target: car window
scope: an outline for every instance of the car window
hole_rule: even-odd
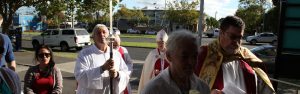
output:
[[[264,37],[268,36],[266,35],[268,34],[262,34],[259,36]]]
[[[264,55],[265,56],[276,56],[276,49],[272,48],[268,48],[263,50],[262,50],[257,53]]]
[[[52,33],[52,35],[58,35],[59,33],[59,31],[57,30],[53,30]]]
[[[41,34],[43,35],[50,35],[51,31],[52,30],[46,30],[46,31]]]
[[[275,35],[271,34],[267,34],[267,37],[273,37]]]
[[[89,33],[85,30],[76,30],[76,34],[79,35],[89,35]]]
[[[62,30],[62,35],[74,35],[74,30]]]

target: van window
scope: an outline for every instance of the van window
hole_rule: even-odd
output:
[[[85,30],[76,30],[76,34],[79,35],[89,35],[89,33]]]
[[[74,30],[62,30],[62,35],[74,35]]]
[[[59,31],[57,30],[53,30],[52,33],[52,35],[58,35],[59,33]]]

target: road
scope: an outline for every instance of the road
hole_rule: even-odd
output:
[[[73,74],[75,63],[75,59],[69,58],[59,57],[55,56],[54,58],[58,67],[61,69],[64,81],[63,85],[64,85],[63,93],[66,94],[74,94],[75,86],[76,88],[75,82],[76,82]],[[127,47],[128,50],[133,60],[134,64],[134,69],[130,81],[131,86],[132,84],[133,94],[136,94],[138,86],[140,76],[143,64],[143,62],[145,59],[147,55],[152,49],[146,48]],[[23,79],[27,69],[28,69],[28,65],[31,66],[36,64],[33,63],[33,55],[31,41],[26,41],[24,40],[22,44],[23,48],[27,50],[28,51],[15,52],[16,62],[18,63],[17,72],[22,80],[23,82]],[[142,41],[155,42],[155,39],[128,39],[125,38],[121,40],[123,41],[140,42]],[[215,39],[213,38],[203,38],[203,44],[207,44]],[[259,45],[247,45],[248,44],[243,41],[243,45],[248,48],[252,48],[257,46]],[[73,49],[68,53],[76,53],[78,52]],[[60,50],[55,50],[59,48],[54,48],[54,51],[54,52],[58,52]]]

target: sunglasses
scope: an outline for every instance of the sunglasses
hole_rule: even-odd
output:
[[[50,53],[42,53],[38,54],[39,59],[40,58],[44,58],[46,56],[48,59],[50,57]]]
[[[233,33],[226,32],[224,33],[227,33],[228,37],[232,40],[241,40],[243,36],[237,35],[231,34]]]

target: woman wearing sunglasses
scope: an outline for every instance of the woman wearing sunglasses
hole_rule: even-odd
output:
[[[51,49],[47,46],[45,45],[41,45],[35,52],[35,56],[34,61],[39,65],[34,66],[29,68],[25,76],[24,81],[24,94],[61,94],[63,85],[62,84],[62,77],[61,72],[55,65],[55,63],[53,57],[53,53]]]

